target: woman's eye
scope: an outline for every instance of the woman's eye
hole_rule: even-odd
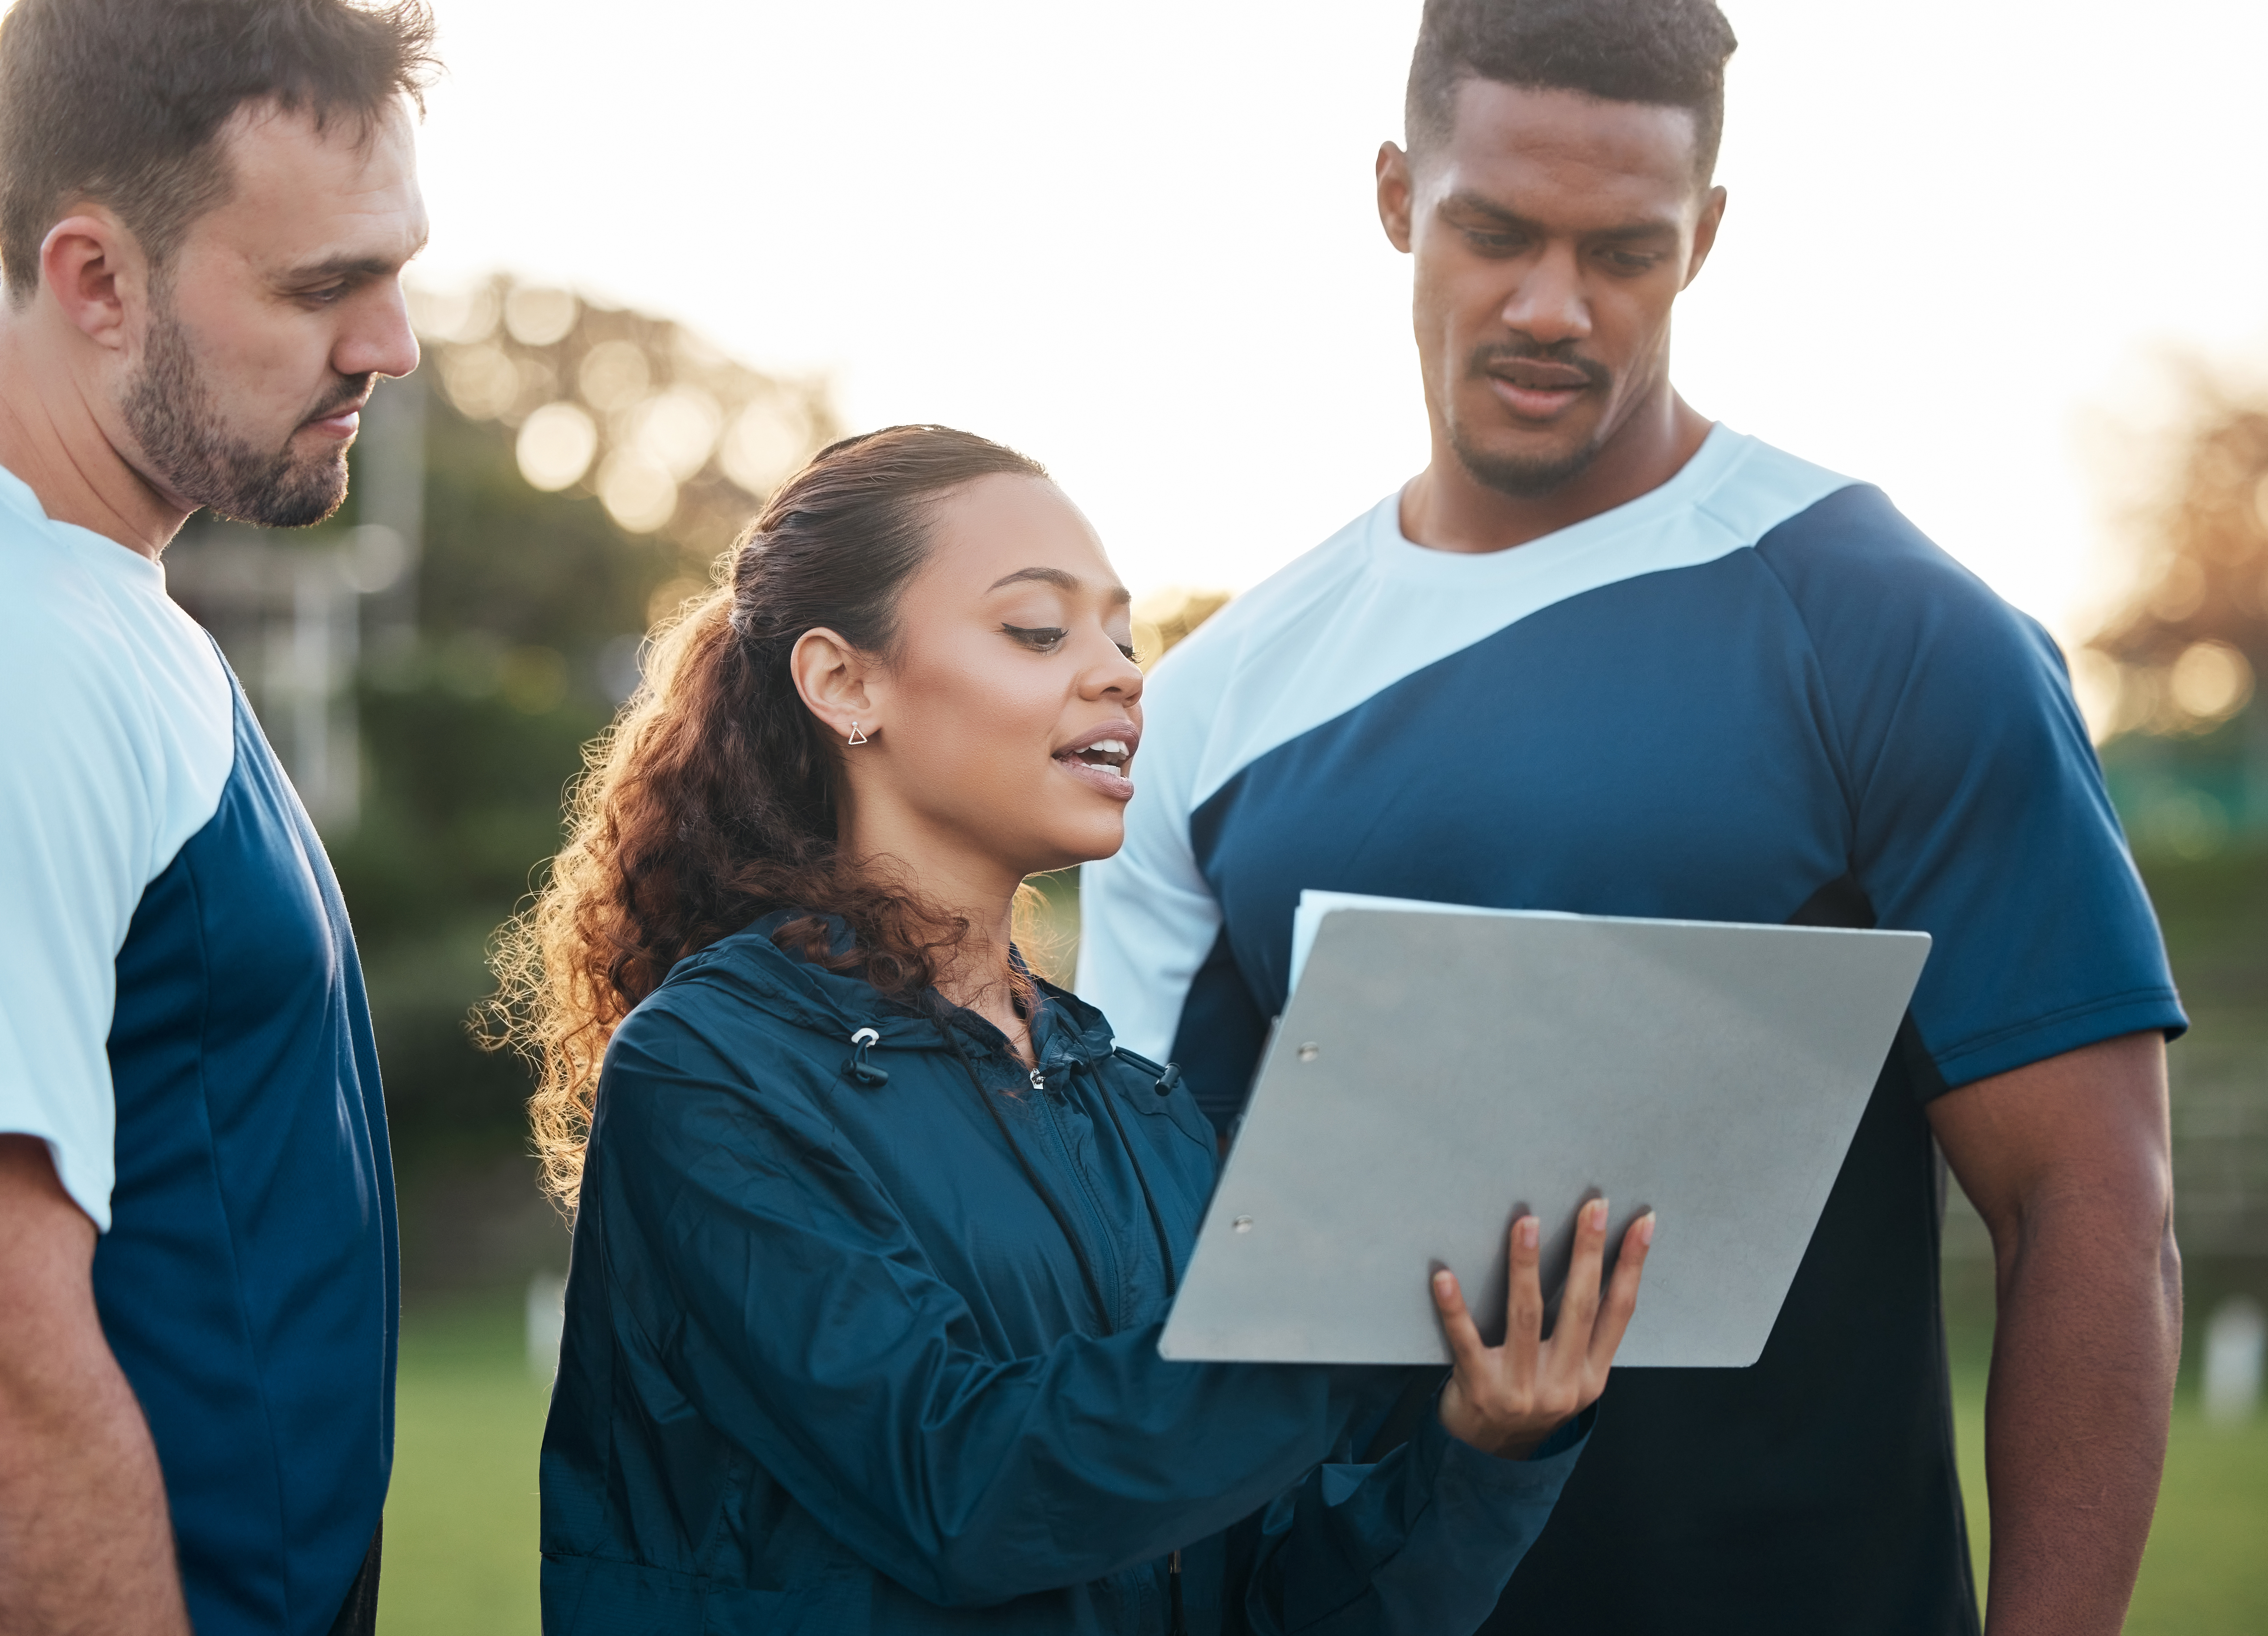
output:
[[[1130,643],[1118,643],[1115,645],[1124,657],[1130,661],[1137,661],[1137,651]]]
[[[1002,630],[1014,639],[1042,653],[1053,652],[1067,638],[1068,631],[1060,628],[1021,628],[1004,623]]]

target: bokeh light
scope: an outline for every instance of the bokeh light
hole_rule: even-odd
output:
[[[725,438],[720,456],[725,471],[733,481],[754,492],[767,492],[798,464],[813,439],[808,423],[794,406],[778,400],[763,399],[749,404],[733,420]]]
[[[2183,652],[2169,671],[2168,691],[2171,701],[2194,728],[2209,728],[2230,718],[2251,698],[2255,682],[2250,663],[2240,651],[2224,642],[2207,640],[2195,643]]]
[[[533,487],[548,491],[564,490],[579,481],[589,468],[599,447],[599,430],[589,414],[578,404],[556,401],[534,410],[523,424],[515,445],[519,469]]]
[[[675,385],[645,402],[634,413],[632,438],[637,449],[666,470],[674,482],[682,483],[701,470],[716,448],[724,416],[713,396],[697,387]]]
[[[618,525],[632,533],[653,533],[666,527],[676,513],[680,487],[666,468],[635,446],[614,449],[602,464],[598,479],[598,495]]]
[[[649,390],[652,372],[644,350],[629,340],[608,340],[597,343],[584,356],[576,376],[580,394],[593,409],[605,412],[626,409],[637,404]]]
[[[574,327],[579,310],[577,298],[570,291],[525,284],[512,289],[503,304],[503,320],[512,338],[531,347],[549,346],[563,338]]]
[[[617,526],[637,534],[659,535],[681,554],[697,584],[718,553],[747,526],[773,487],[842,431],[825,377],[779,378],[748,368],[706,337],[679,322],[608,306],[585,293],[497,275],[455,290],[412,285],[411,317],[450,403],[468,417],[517,429],[512,448],[519,475],[535,490],[596,496]]]
[[[464,414],[475,419],[497,419],[507,413],[518,401],[521,380],[515,363],[500,347],[483,343],[447,352],[441,364],[442,382],[453,404]]]

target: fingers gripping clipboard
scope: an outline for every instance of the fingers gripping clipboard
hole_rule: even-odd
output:
[[[1455,1270],[1488,1338],[1502,1337],[1508,1224],[1524,1208],[1543,1222],[1545,1273],[1565,1273],[1575,1209],[1600,1193],[1610,1198],[1609,1245],[1647,1207],[1661,1222],[1618,1367],[1747,1367],[1761,1354],[1892,1044],[1931,943],[1926,933],[1568,916],[1307,893],[1295,938],[1293,986],[1160,1344],[1169,1359],[1446,1365],[1451,1360],[1427,1286],[1432,1267]]]

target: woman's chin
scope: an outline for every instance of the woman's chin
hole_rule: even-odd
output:
[[[1113,856],[1121,849],[1124,839],[1123,808],[1115,807],[1108,814],[1079,814],[1079,821],[1053,828],[1029,853],[1035,860],[1021,872],[1029,874],[1049,873]]]

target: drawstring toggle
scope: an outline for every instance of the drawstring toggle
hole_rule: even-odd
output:
[[[860,1084],[872,1087],[887,1083],[889,1078],[887,1071],[868,1061],[867,1051],[880,1041],[879,1031],[871,1027],[864,1027],[850,1035],[853,1049],[849,1072]]]

